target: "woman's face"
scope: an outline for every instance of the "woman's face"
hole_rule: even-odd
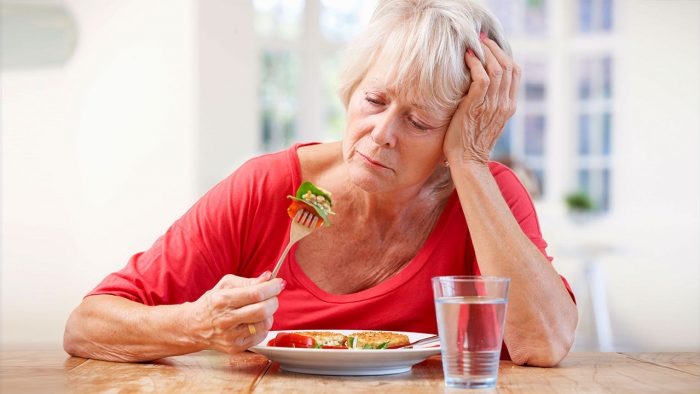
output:
[[[420,104],[420,97],[414,94],[409,97],[401,96],[388,89],[382,66],[373,66],[364,79],[357,87],[348,104],[346,129],[343,141],[343,158],[349,169],[350,177],[354,184],[369,192],[383,192],[414,188],[423,184],[437,168],[443,164],[443,140],[448,124],[444,121],[445,115],[438,117],[424,109]]]

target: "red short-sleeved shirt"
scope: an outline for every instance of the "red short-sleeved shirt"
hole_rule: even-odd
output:
[[[272,269],[288,240],[290,221],[286,212],[289,201],[286,196],[294,193],[302,181],[296,149],[303,145],[296,145],[288,150],[255,158],[247,162],[208,192],[162,236],[146,251],[133,256],[125,268],[106,277],[89,295],[111,294],[149,305],[176,304],[195,300],[212,287],[227,273],[251,278]],[[287,281],[287,286],[280,296],[273,329],[374,329],[437,333],[435,313],[430,278],[443,275],[478,275],[479,271],[467,224],[455,191],[432,232],[416,256],[396,275],[372,288],[357,293],[341,295],[327,293],[314,284],[304,273],[296,262],[294,246],[278,274]],[[531,199],[525,189],[511,170],[499,163],[491,162],[489,167],[508,205],[524,232],[550,261]],[[568,283],[561,278],[573,297]]]

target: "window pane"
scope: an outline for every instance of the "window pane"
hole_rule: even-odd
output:
[[[299,78],[299,58],[288,51],[277,51],[265,50],[261,55],[261,73],[260,94],[261,124],[262,128],[261,141],[262,148],[267,151],[274,150],[287,146],[293,139],[295,132],[297,105],[297,82]]]
[[[274,37],[278,37],[286,39],[293,39],[299,36],[302,15],[304,4],[304,0],[253,0],[253,4],[255,11],[255,18],[254,23],[256,32],[261,36]]]
[[[599,61],[601,61],[602,76],[603,82],[602,93],[605,98],[610,98],[612,93],[612,77],[613,79],[612,71],[613,73],[612,66],[612,61],[611,57],[605,57]]]
[[[506,33],[509,34],[517,33],[518,31],[517,23],[515,23],[517,12],[515,8],[517,2],[510,0],[490,0],[488,3],[489,9],[491,10],[501,23]]]
[[[536,182],[536,189],[528,188],[528,190],[533,198],[537,198],[541,196],[544,192],[545,184],[545,174],[543,170],[539,169],[531,171],[533,176]]]
[[[590,171],[586,169],[580,169],[578,172],[578,185],[579,191],[587,193],[591,192],[590,191]]]
[[[532,156],[542,156],[544,153],[544,137],[545,119],[543,115],[527,115],[525,118],[525,133],[524,137],[525,147],[525,154]]]
[[[593,73],[593,65],[591,60],[587,59],[583,59],[578,62],[578,95],[580,99],[587,99],[591,97]]]
[[[503,132],[497,141],[491,153],[491,156],[494,160],[499,161],[506,157],[511,156],[511,142],[512,124],[512,120],[507,122],[504,128]]]
[[[611,31],[613,27],[613,0],[602,0],[603,4],[602,5],[602,30]]]
[[[525,81],[525,99],[529,101],[541,101],[545,99],[545,94],[546,88],[544,83],[540,83],[533,81]]]
[[[488,0],[487,5],[501,23],[505,31],[509,35],[541,35],[546,33],[548,25],[547,14],[547,0]]]
[[[525,62],[523,65],[523,76],[524,82],[525,100],[530,101],[543,101],[546,97],[546,84],[547,70],[546,63],[542,62]]]
[[[582,100],[597,98],[609,98],[612,96],[613,66],[611,56],[605,56],[601,57],[579,59],[576,66],[577,80],[578,98]]]
[[[610,194],[610,170],[605,168],[602,172],[602,182],[601,195],[599,198],[599,205],[600,209],[605,210],[609,210]]]
[[[527,0],[525,8],[525,32],[532,34],[541,34],[546,32],[547,27],[546,8],[546,4],[545,0]]]
[[[325,102],[324,117],[324,124],[325,136],[328,140],[341,138],[345,127],[345,110],[338,96],[337,87],[337,82],[339,77],[341,58],[338,52],[324,56],[322,67],[323,81],[323,98]]]
[[[590,119],[589,115],[585,114],[580,114],[578,121],[578,151],[579,155],[587,155],[591,153],[590,140]]]
[[[578,0],[578,26],[579,32],[585,33],[595,31],[611,31],[613,27],[613,13],[614,5],[613,0]]]
[[[611,131],[612,115],[608,112],[603,113],[602,120],[602,154],[608,156],[611,152]]]
[[[580,32],[588,32],[592,30],[593,8],[593,4],[592,0],[579,0],[578,15],[578,23]]]
[[[329,40],[345,42],[349,40],[357,34],[363,25],[367,24],[376,5],[376,0],[356,0],[352,1],[342,0],[321,0],[321,32],[324,37]]]

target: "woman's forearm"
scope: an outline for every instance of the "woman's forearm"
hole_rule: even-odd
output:
[[[108,295],[98,295],[85,298],[69,317],[64,334],[64,350],[74,356],[112,361],[132,362],[145,361],[202,350],[202,345],[196,343],[188,333],[186,310],[189,304],[176,305],[146,306],[120,297]]]
[[[504,338],[514,363],[544,366],[555,366],[568,352],[572,344],[578,319],[576,307],[556,271],[539,250],[522,231],[501,194],[496,182],[487,166],[474,163],[462,163],[450,161],[452,175],[468,225],[479,267],[482,275],[502,276],[511,278],[509,303]]]

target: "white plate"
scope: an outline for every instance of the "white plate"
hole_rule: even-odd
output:
[[[440,353],[440,348],[436,347],[409,349],[393,349],[371,350],[356,349],[352,350],[338,349],[312,349],[273,347],[267,346],[268,341],[281,332],[294,332],[290,331],[270,331],[264,341],[248,350],[264,355],[273,361],[278,362],[283,370],[301,373],[325,375],[381,375],[401,373],[409,371],[413,365],[421,362],[429,357]],[[429,334],[395,331],[398,333],[407,335],[411,342],[434,335]],[[330,331],[348,335],[363,330],[295,330],[298,331]]]

